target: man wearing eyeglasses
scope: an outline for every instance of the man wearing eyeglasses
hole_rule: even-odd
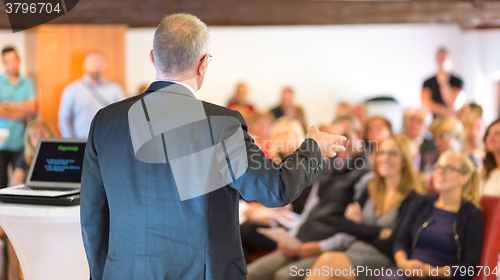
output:
[[[246,125],[239,112],[201,101],[197,92],[203,84],[210,58],[210,41],[206,25],[193,15],[175,14],[164,18],[157,28],[150,57],[157,71],[157,77],[145,93],[108,106],[98,112],[92,122],[87,143],[82,174],[81,203],[81,217],[82,233],[92,280],[111,279],[208,279],[227,280],[246,279],[246,266],[241,245],[238,221],[238,201],[240,194],[246,201],[255,200],[269,207],[285,206],[298,197],[302,191],[314,181],[324,165],[324,158],[333,156],[344,147],[334,144],[346,139],[321,132],[313,127],[298,150],[278,164],[266,158],[247,133]]]

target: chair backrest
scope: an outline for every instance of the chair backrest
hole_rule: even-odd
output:
[[[481,202],[483,209],[484,231],[484,241],[482,254],[480,264],[483,268],[480,274],[474,277],[473,280],[497,280],[496,275],[493,273],[498,263],[498,258],[500,251],[500,197],[488,196],[483,196]]]

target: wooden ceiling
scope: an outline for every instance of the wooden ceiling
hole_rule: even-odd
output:
[[[450,1],[444,0],[438,1],[422,0],[375,1],[299,0],[80,0],[77,6],[65,15],[50,22],[56,24],[79,24],[83,23],[96,24],[126,24],[132,27],[155,27],[164,15],[177,12],[191,13],[196,15],[209,25],[227,26],[232,25],[302,25],[325,24],[375,24],[398,23],[456,23],[461,25],[464,29],[500,27],[500,1]],[[0,28],[10,28],[4,5],[0,6]]]

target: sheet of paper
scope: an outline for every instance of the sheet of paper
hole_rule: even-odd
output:
[[[288,248],[292,250],[296,250],[302,243],[301,241],[294,237],[289,235],[289,234],[284,228],[280,227],[276,228],[257,228],[257,231],[262,234],[276,242],[281,243]]]

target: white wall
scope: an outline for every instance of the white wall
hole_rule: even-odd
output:
[[[405,106],[420,106],[419,96],[422,82],[435,71],[434,55],[437,48],[443,45],[450,50],[454,58],[455,72],[464,79],[469,101],[476,100],[485,108],[485,121],[489,122],[498,117],[496,84],[500,77],[500,30],[468,31],[464,32],[456,25],[415,24],[411,25],[395,25],[308,26],[256,27],[210,27],[213,57],[205,83],[200,92],[205,100],[224,105],[232,94],[236,83],[243,81],[248,82],[251,100],[260,110],[266,110],[278,102],[281,88],[292,85],[296,91],[297,102],[305,107],[309,124],[332,119],[335,105],[340,101],[356,102],[378,94],[391,94]],[[130,28],[126,34],[126,91],[130,94],[136,93],[140,84],[148,84],[155,79],[155,71],[148,58],[155,28]],[[24,59],[24,32],[13,33],[9,30],[0,30],[0,47],[14,45]],[[21,72],[25,71],[23,60]]]
[[[484,110],[484,118],[487,124],[499,117],[498,98],[498,83],[500,79],[500,30],[482,30],[480,31],[468,31],[463,34],[463,54],[464,62],[463,73],[468,79],[468,87],[471,94],[471,98],[483,106]]]
[[[279,102],[280,90],[286,86],[291,86],[295,89],[297,102],[304,106],[309,124],[332,119],[335,104],[340,101],[356,102],[380,94],[392,95],[405,105],[419,105],[421,85],[425,78],[432,75],[435,69],[434,55],[438,46],[446,46],[454,56],[457,69],[462,68],[461,51],[462,32],[457,25],[355,25],[351,26],[297,26],[275,27],[210,27],[213,58],[203,87],[200,92],[205,100],[224,105],[232,94],[236,83],[243,80],[249,84],[250,100],[261,110],[267,109]],[[154,79],[154,70],[150,65],[147,54],[151,48],[154,29],[130,29],[127,35],[127,92],[135,92],[142,82]]]

